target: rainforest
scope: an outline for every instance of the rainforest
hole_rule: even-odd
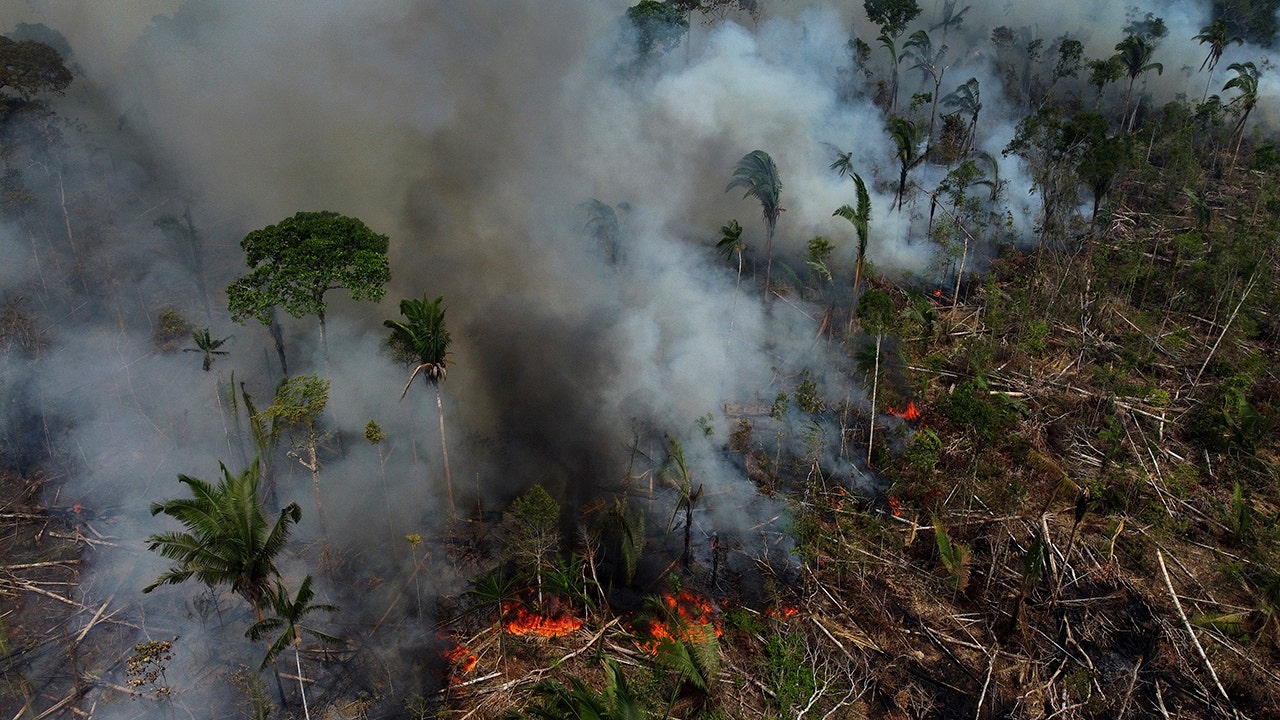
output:
[[[1231,0],[1033,3],[950,0],[603,0],[573,2],[405,0],[32,0],[0,8],[0,719],[263,718],[933,719],[1272,718],[1280,716],[1280,77],[1274,61],[1280,3]]]

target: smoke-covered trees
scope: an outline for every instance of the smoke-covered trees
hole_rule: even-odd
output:
[[[216,485],[187,475],[178,474],[178,480],[189,487],[192,496],[151,504],[151,515],[164,514],[177,520],[186,530],[157,533],[148,538],[148,549],[175,562],[142,592],[148,593],[162,585],[179,584],[193,578],[212,588],[225,585],[248,602],[258,613],[269,597],[271,579],[279,575],[274,560],[286,543],[293,527],[301,519],[301,511],[296,502],[285,507],[269,527],[258,496],[259,464],[257,459],[239,474],[234,476],[224,465],[220,465],[223,476]]]
[[[908,173],[925,160],[926,156],[921,146],[923,140],[921,126],[905,118],[895,116],[888,119],[888,130],[895,149],[895,158],[899,163],[899,180],[895,196],[896,208],[901,211],[906,190]]]
[[[780,196],[782,185],[776,165],[770,155],[762,150],[754,150],[743,157],[734,168],[733,176],[726,188],[726,192],[740,187],[745,189],[744,198],[753,197],[760,203],[762,213],[766,226],[766,269],[764,291],[766,299],[769,297],[771,280],[772,246],[777,221],[783,209],[780,204]]]
[[[65,65],[61,53],[46,43],[33,40],[16,41],[6,36],[0,36],[0,100],[15,97],[21,100],[28,100],[41,93],[62,94],[73,79],[72,73]]]
[[[346,289],[353,300],[375,302],[381,299],[390,276],[387,258],[388,238],[369,229],[362,221],[329,211],[299,213],[278,223],[249,233],[241,242],[251,272],[239,278],[227,288],[228,306],[233,320],[240,323],[251,317],[266,325],[272,324],[274,308],[281,307],[296,319],[310,314],[317,316],[326,365],[328,361],[325,294],[330,290]]]
[[[689,22],[684,11],[672,4],[658,0],[643,0],[626,10],[626,17],[632,30],[635,45],[637,65],[642,66],[679,44],[681,38],[688,32]]]
[[[855,271],[852,292],[857,295],[865,266],[867,249],[869,238],[869,224],[871,217],[871,202],[865,183],[860,175],[853,170],[850,161],[852,153],[838,152],[836,158],[829,167],[840,175],[849,177],[854,181],[856,189],[856,205],[845,204],[833,212],[833,216],[841,217],[850,222],[854,227],[857,236]]]
[[[414,367],[402,393],[402,400],[414,380],[421,373],[426,381],[434,388],[438,414],[442,454],[446,478],[446,487],[451,511],[456,511],[448,456],[440,384],[446,376],[448,349],[451,339],[445,320],[445,310],[442,296],[430,301],[425,293],[421,299],[402,299],[399,309],[405,321],[387,319],[383,325],[392,331],[385,344],[395,360]]]
[[[329,551],[328,528],[319,479],[319,446],[321,439],[318,425],[328,403],[330,382],[315,375],[305,375],[287,379],[278,387],[272,404],[263,410],[255,420],[263,427],[269,426],[275,438],[282,430],[294,436],[295,446],[305,453],[305,457],[292,450],[289,455],[310,472],[320,528],[325,562],[329,564]]]

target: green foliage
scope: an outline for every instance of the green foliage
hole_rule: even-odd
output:
[[[865,292],[860,296],[857,307],[857,317],[864,331],[873,335],[880,335],[892,330],[896,312],[896,308],[892,298],[884,291],[877,289],[873,289]]]
[[[653,716],[644,707],[643,698],[631,689],[617,661],[607,657],[604,661],[604,687],[598,692],[578,678],[571,678],[569,688],[554,680],[543,680],[533,690],[538,698],[537,704],[527,707],[518,717],[542,720],[644,720]]]
[[[946,529],[935,515],[932,520],[934,527],[936,544],[941,562],[952,582],[954,588],[958,591],[963,591],[967,585],[969,574],[969,562],[971,558],[971,551],[966,545],[952,541]]]
[[[390,274],[387,259],[388,237],[372,232],[362,221],[329,211],[301,212],[276,224],[249,233],[241,242],[251,272],[238,279],[227,288],[228,306],[233,320],[240,323],[251,317],[266,325],[272,323],[272,308],[281,307],[292,316],[317,315],[323,324],[326,307],[324,296],[331,289],[346,289],[354,301],[377,301],[382,298]]]
[[[719,251],[724,254],[726,259],[731,259],[734,254],[740,255],[744,248],[741,238],[743,229],[737,220],[735,218],[720,228],[722,236],[716,246]]]
[[[1046,350],[1046,340],[1049,334],[1049,325],[1043,318],[1035,318],[1029,320],[1020,327],[1017,343],[1019,349],[1033,357],[1040,357]]]
[[[377,445],[387,439],[388,435],[382,429],[379,423],[372,419],[366,424],[364,436],[371,445]]]
[[[193,578],[210,587],[226,585],[256,608],[268,602],[269,581],[278,575],[274,560],[286,543],[292,528],[301,518],[301,509],[295,502],[283,509],[274,523],[269,527],[258,496],[259,464],[257,459],[239,475],[233,475],[221,464],[223,477],[216,485],[185,475],[178,475],[178,480],[188,486],[192,498],[169,500],[151,505],[151,515],[166,514],[184,526],[185,532],[164,532],[148,536],[148,549],[176,563],[143,590],[148,593],[162,585],[179,584]]]
[[[938,463],[943,445],[942,440],[932,428],[923,427],[915,431],[910,442],[902,456],[903,460],[911,467],[920,472],[928,472],[934,469]]]
[[[779,392],[770,406],[769,413],[770,418],[781,421],[784,417],[789,407],[789,398],[786,392]]]
[[[882,32],[892,37],[900,35],[913,20],[921,13],[921,9],[915,0],[864,0],[863,6],[869,20],[880,27]]]
[[[935,403],[936,409],[951,422],[966,427],[976,438],[985,443],[993,442],[999,433],[1012,421],[1004,400],[995,400],[988,390],[985,380],[977,378],[965,381]]]
[[[765,648],[765,682],[770,691],[771,699],[779,717],[793,717],[814,694],[817,688],[814,673],[805,654],[805,636],[799,633],[778,633],[769,638]]]
[[[1237,543],[1243,543],[1251,537],[1253,522],[1252,510],[1245,496],[1243,487],[1237,482],[1234,486],[1227,513],[1227,521],[1230,537]]]
[[[402,395],[402,399],[420,370],[429,383],[436,384],[446,378],[448,352],[451,336],[445,321],[445,311],[442,296],[430,301],[425,293],[421,299],[401,299],[400,311],[405,321],[386,319],[383,325],[392,331],[385,343],[395,361],[415,366]]]
[[[269,426],[273,435],[277,436],[282,428],[297,428],[311,435],[314,431],[317,423],[323,415],[329,398],[330,381],[314,375],[305,375],[286,379],[277,389],[273,403],[259,414],[259,421],[265,426]]]
[[[818,394],[816,382],[808,368],[801,371],[801,378],[796,390],[796,402],[798,407],[802,412],[811,413],[817,413],[821,411],[825,403],[822,397]]]
[[[538,606],[543,606],[542,590],[545,571],[553,565],[551,561],[560,548],[562,539],[559,526],[560,514],[560,505],[540,484],[536,484],[513,502],[503,515],[503,554],[516,564],[522,576],[533,580],[538,590]]]
[[[312,585],[312,576],[307,574],[293,597],[284,583],[277,578],[274,589],[268,595],[269,607],[274,614],[254,623],[246,632],[246,636],[255,641],[276,633],[280,633],[269,646],[259,669],[265,669],[286,647],[299,645],[304,635],[310,636],[324,643],[338,643],[338,638],[302,624],[306,616],[315,611],[337,611],[337,606],[324,603],[311,603],[315,595]]]
[[[230,354],[226,351],[218,350],[229,338],[214,339],[206,326],[191,331],[191,336],[196,348],[185,348],[183,352],[197,352],[202,353],[202,367],[205,372],[209,371],[216,356],[225,356]]]
[[[762,214],[772,237],[773,229],[782,210],[780,203],[782,185],[777,167],[770,155],[762,150],[755,150],[745,155],[733,169],[733,177],[726,187],[726,192],[741,187],[745,190],[743,198],[754,197],[761,205]]]
[[[834,251],[834,247],[830,240],[823,236],[816,236],[809,241],[806,262],[820,284],[824,282],[830,283],[832,279],[832,274],[829,264],[830,257]]]

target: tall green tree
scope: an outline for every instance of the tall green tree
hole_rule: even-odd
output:
[[[736,256],[737,271],[733,304],[731,310],[729,330],[731,336],[736,316],[736,306],[740,289],[743,267],[743,256],[745,245],[741,239],[743,229],[737,219],[732,219],[730,222],[720,228],[721,237],[716,246],[719,251],[725,255],[726,259],[730,259]]]
[[[1141,75],[1153,69],[1160,75],[1163,71],[1163,64],[1150,61],[1156,47],[1142,35],[1128,35],[1115,46],[1117,53],[1116,57],[1129,81],[1126,93],[1121,125],[1124,132],[1131,130],[1138,113],[1138,104],[1134,104],[1130,112],[1134,84]]]
[[[870,21],[880,27],[882,32],[895,38],[901,35],[909,24],[921,13],[921,9],[915,0],[864,0],[863,6],[867,16]]]
[[[1202,45],[1209,45],[1209,50],[1198,71],[1208,70],[1208,76],[1202,102],[1206,99],[1212,83],[1213,73],[1227,46],[1233,43],[1239,45],[1243,44],[1243,39],[1230,33],[1225,18],[1219,17],[1209,24],[1201,28],[1201,32],[1192,38]]]
[[[745,188],[744,198],[753,197],[760,203],[763,217],[766,225],[766,271],[764,293],[767,300],[770,295],[772,247],[777,221],[783,209],[780,203],[782,185],[776,165],[769,154],[761,150],[754,150],[743,157],[734,168],[733,176],[726,188],[726,192],[738,188]]]
[[[414,367],[401,395],[402,400],[419,373],[435,390],[442,454],[445,471],[447,491],[451,512],[456,512],[447,447],[440,383],[446,378],[448,352],[451,336],[445,322],[445,310],[442,296],[431,301],[425,293],[421,299],[401,299],[400,311],[405,321],[387,319],[383,325],[392,331],[385,344],[395,360]]]
[[[177,480],[187,486],[193,496],[151,504],[151,515],[164,514],[177,520],[186,530],[157,533],[148,537],[148,549],[175,562],[142,592],[148,593],[163,585],[179,584],[193,578],[212,588],[226,586],[247,601],[261,617],[261,610],[267,602],[272,580],[279,575],[274,561],[287,542],[292,528],[301,519],[301,510],[295,502],[284,508],[269,526],[258,496],[259,464],[256,460],[240,474],[234,476],[224,465],[220,465],[223,477],[217,484],[180,474]]]
[[[312,586],[312,578],[309,574],[302,582],[296,594],[292,596],[285,584],[277,578],[274,590],[269,594],[270,606],[273,614],[258,621],[249,628],[245,635],[254,641],[278,633],[270,645],[260,666],[261,670],[274,663],[278,655],[287,647],[293,647],[297,676],[305,717],[310,720],[310,716],[300,658],[300,648],[304,635],[312,637],[324,643],[338,643],[338,638],[303,624],[305,617],[316,611],[336,611],[337,607],[330,604],[311,602],[315,596]]]
[[[268,326],[272,324],[274,308],[281,307],[294,318],[314,314],[318,318],[324,361],[328,364],[325,296],[330,290],[345,289],[353,300],[378,302],[386,292],[384,287],[390,276],[387,256],[388,238],[369,229],[362,221],[329,211],[299,213],[278,223],[249,233],[241,242],[250,272],[234,281],[227,289],[228,305],[233,320],[240,323],[251,317]]]

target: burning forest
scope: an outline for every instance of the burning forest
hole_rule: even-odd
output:
[[[1271,718],[1280,706],[1280,319],[1280,138],[1277,3],[1183,0],[1038,6],[938,0],[657,0],[596,2],[143,0],[120,4],[42,0],[0,9],[0,718],[113,720],[138,717],[369,718]]]

